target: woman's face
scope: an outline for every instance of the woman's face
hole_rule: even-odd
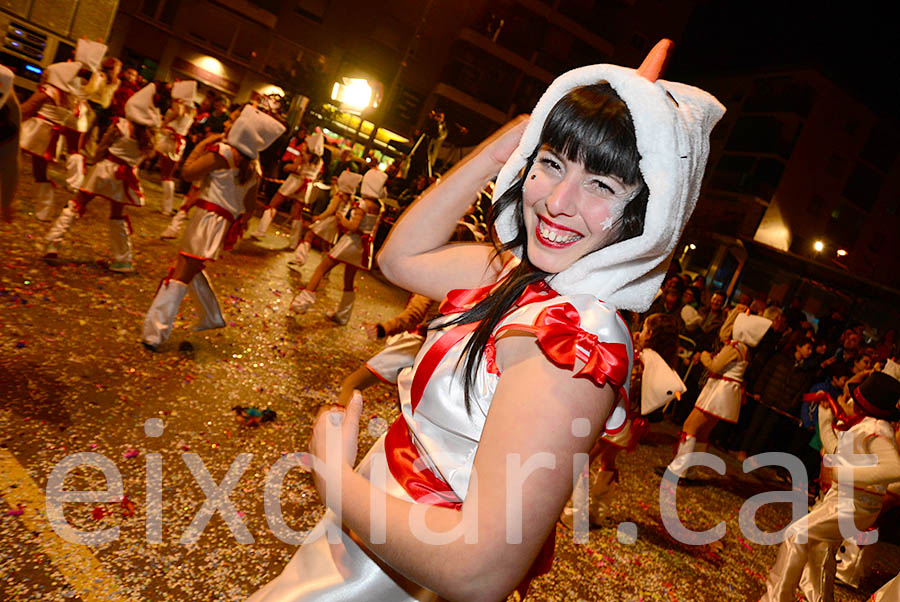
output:
[[[855,361],[852,370],[853,374],[857,374],[871,369],[872,364],[871,359],[868,355],[860,355]]]
[[[635,341],[635,346],[639,349],[643,349],[646,344],[649,340],[651,336],[651,330],[649,326],[648,320],[645,320],[643,324],[642,330],[638,334]]]
[[[528,237],[527,244],[528,258],[538,269],[552,273],[561,272],[583,256],[604,246],[615,234],[624,207],[634,194],[638,185],[625,185],[618,176],[591,173],[582,164],[571,161],[545,145],[539,152],[534,163],[526,177],[523,193],[523,208],[525,225]]]

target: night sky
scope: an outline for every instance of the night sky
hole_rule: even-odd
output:
[[[861,2],[831,3],[802,0],[713,0],[702,3],[694,13],[672,59],[670,74],[673,80],[694,75],[719,73],[776,66],[816,67],[876,111],[896,113],[897,101],[885,93],[886,88],[897,87],[884,82],[897,79],[899,56],[896,23],[889,2]]]

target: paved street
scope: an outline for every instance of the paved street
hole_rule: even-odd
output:
[[[168,220],[158,213],[159,185],[145,180],[149,206],[130,210],[137,274],[109,273],[99,261],[109,261],[105,201],[95,200],[60,249],[60,261],[50,266],[41,259],[43,236],[49,226],[31,216],[31,176],[25,173],[14,224],[0,224],[0,239],[4,252],[0,274],[0,532],[0,600],[167,601],[240,600],[280,572],[295,548],[276,539],[264,515],[263,490],[267,470],[285,454],[304,450],[312,416],[319,404],[333,401],[341,379],[381,347],[366,338],[360,324],[385,318],[403,308],[406,293],[372,275],[359,273],[357,307],[348,327],[337,327],[323,316],[339,299],[342,269],[337,267],[320,297],[320,304],[304,316],[289,315],[288,304],[303,278],[287,269],[286,231],[274,227],[261,243],[248,238],[208,269],[229,325],[224,329],[193,334],[194,308],[186,298],[172,338],[157,354],[146,351],[139,343],[141,322],[159,281],[175,258],[177,243],[158,239]],[[635,452],[620,456],[621,482],[613,513],[617,522],[631,521],[638,529],[635,543],[614,528],[592,531],[588,544],[574,544],[568,530],[558,527],[558,559],[552,572],[534,583],[534,600],[744,601],[758,599],[777,548],[754,544],[740,534],[737,511],[747,497],[779,486],[741,473],[737,462],[721,453],[729,468],[726,477],[709,473],[709,485],[679,489],[679,510],[685,526],[700,531],[725,520],[727,532],[721,543],[700,547],[679,544],[664,531],[658,512],[659,480],[651,468],[668,461],[678,428],[659,422]],[[90,547],[66,543],[50,526],[42,496],[52,469],[66,456],[81,451],[104,455],[119,469],[125,500],[64,504],[65,517],[76,530],[120,529],[114,541]],[[248,465],[229,496],[253,541],[239,544],[221,515],[214,516],[195,541],[184,541],[207,496],[187,463],[200,461],[217,484],[242,453]],[[298,531],[312,526],[323,512],[308,472],[293,469],[286,477],[282,505],[287,526]],[[379,385],[366,392],[361,449],[366,450],[395,414],[396,395],[389,386]],[[900,548],[879,542],[875,570],[858,592],[838,587],[838,601],[862,601],[900,568]],[[148,542],[147,474],[158,453],[163,474],[161,543]],[[66,490],[105,490],[103,473],[85,466],[71,470],[65,483]],[[275,410],[277,420],[254,428],[239,424],[231,407],[238,405]],[[764,507],[757,516],[759,528],[772,532],[784,526],[790,514],[786,504]],[[148,419],[159,419],[165,430],[156,436]],[[309,277],[319,257],[314,253],[302,276]]]

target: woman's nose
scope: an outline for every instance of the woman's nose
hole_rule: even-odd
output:
[[[573,215],[575,211],[577,194],[577,184],[573,179],[567,176],[558,181],[546,200],[546,205],[548,212],[552,215]]]

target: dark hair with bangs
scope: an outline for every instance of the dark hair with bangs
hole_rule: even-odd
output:
[[[496,253],[518,250],[522,260],[486,298],[448,324],[461,324],[480,322],[465,347],[460,361],[464,361],[464,394],[466,409],[470,411],[471,392],[484,349],[494,329],[529,284],[551,278],[553,274],[539,270],[529,261],[522,197],[524,183],[540,148],[546,145],[570,160],[582,163],[591,173],[615,175],[628,185],[638,185],[638,192],[628,203],[615,228],[618,232],[608,240],[606,246],[641,235],[643,230],[649,192],[639,169],[640,156],[630,112],[624,102],[607,82],[572,89],[555,104],[543,126],[539,142],[529,158],[523,171],[513,184],[491,206],[487,221]],[[509,242],[501,244],[495,237],[494,226],[499,215],[512,205],[516,234]]]

